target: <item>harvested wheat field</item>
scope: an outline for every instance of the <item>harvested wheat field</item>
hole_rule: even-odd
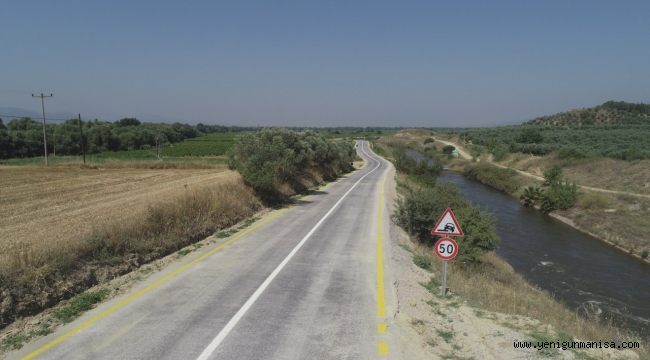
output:
[[[24,256],[41,252],[34,250],[77,242],[108,221],[112,223],[136,217],[146,211],[148,206],[158,201],[171,198],[187,191],[220,182],[232,181],[239,178],[238,174],[224,168],[206,169],[87,169],[76,167],[0,167],[0,245],[5,255]]]

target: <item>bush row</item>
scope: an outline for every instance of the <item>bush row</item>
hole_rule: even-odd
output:
[[[280,187],[286,184],[291,185],[310,170],[316,168],[323,170],[325,174],[337,175],[351,170],[356,154],[352,141],[337,141],[324,138],[321,134],[311,131],[300,132],[284,129],[264,129],[259,131],[243,135],[229,153],[229,168],[238,170],[245,180],[251,186],[267,201],[277,201],[286,200],[286,194],[280,193]]]
[[[497,234],[494,218],[489,214],[483,212],[478,208],[465,201],[454,186],[448,183],[420,182],[411,177],[408,181],[400,186],[402,196],[397,202],[397,208],[394,215],[394,221],[424,244],[432,246],[438,238],[430,234],[431,230],[438,218],[448,206],[452,208],[465,234],[459,241],[459,249],[458,260],[467,263],[478,262],[482,254],[496,248],[500,240]]]
[[[502,168],[487,164],[478,164],[476,165],[470,165],[464,168],[464,174],[469,178],[490,186],[503,192],[511,194],[516,192],[520,187],[521,185],[516,176],[517,174],[514,170],[510,169]]]

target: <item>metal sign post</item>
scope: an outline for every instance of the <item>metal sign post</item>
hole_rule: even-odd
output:
[[[444,237],[435,242],[435,252],[438,257],[442,260],[443,264],[441,276],[441,296],[445,297],[447,286],[446,287],[447,279],[448,260],[455,258],[458,252],[458,245],[454,239],[446,237]]]
[[[451,208],[447,208],[434,226],[431,232],[431,235],[444,236],[437,241],[434,246],[434,250],[436,254],[442,261],[441,286],[440,296],[445,298],[447,290],[447,281],[448,261],[454,259],[458,253],[458,245],[456,241],[448,236],[460,236],[465,235]]]
[[[442,263],[443,263],[442,270],[441,292],[440,296],[445,297],[446,295],[447,284],[446,286],[447,279],[447,260],[443,260]]]

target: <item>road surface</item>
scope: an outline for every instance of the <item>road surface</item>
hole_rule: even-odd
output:
[[[290,208],[274,211],[240,235],[207,249],[160,273],[137,288],[94,309],[72,323],[9,356],[17,358],[68,359],[357,359],[400,358],[400,347],[391,328],[395,302],[390,269],[386,266],[389,216],[383,196],[383,182],[389,163],[373,154],[366,142],[358,142],[358,152],[366,161],[365,167],[350,174]]]

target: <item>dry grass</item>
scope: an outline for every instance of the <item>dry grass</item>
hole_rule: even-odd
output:
[[[650,251],[650,203],[647,199],[629,196],[581,191],[579,195],[578,206],[565,211],[559,211],[558,214],[571,219],[577,226],[634,254],[640,255],[645,250]]]
[[[263,206],[237,173],[223,169],[212,170],[88,169],[65,167],[38,168],[20,167],[2,167],[0,171],[0,225],[3,229],[0,240],[3,251],[0,255],[0,289],[7,300],[0,307],[0,327],[10,323],[16,316],[35,313],[112,276],[126,272],[141,264],[165,255],[252,215]]]
[[[644,359],[650,357],[650,350],[644,340],[616,327],[590,319],[581,317],[556,300],[547,292],[531,285],[506,262],[492,251],[483,255],[481,263],[470,266],[463,266],[454,262],[450,263],[450,270],[448,274],[448,285],[452,294],[457,295],[468,302],[471,306],[502,314],[515,315],[537,320],[545,327],[550,325],[555,333],[568,334],[580,340],[587,341],[596,341],[605,339],[616,341],[639,341],[643,348],[635,351]],[[436,270],[441,268],[441,261],[433,255],[429,247],[411,239],[408,248],[421,263],[426,259],[432,269]],[[434,276],[432,289],[437,296],[439,284]]]
[[[564,168],[565,175],[571,180],[583,185],[620,191],[644,194],[650,194],[650,160],[631,161],[627,161],[611,159],[599,159],[594,161],[568,166]]]
[[[0,244],[4,250],[0,257],[0,264],[5,263],[7,258],[19,257],[29,267],[43,262],[38,259],[47,253],[49,248],[77,242],[105,223],[120,222],[126,219],[137,217],[144,212],[151,203],[181,194],[188,190],[223,181],[238,179],[237,173],[223,170],[158,170],[136,169],[88,169],[61,167],[12,167],[0,169],[0,227],[4,228],[0,236]]]
[[[617,328],[588,319],[579,316],[554,299],[546,292],[530,285],[503,260],[493,253],[486,253],[483,258],[483,263],[476,268],[464,268],[457,266],[452,267],[449,280],[453,291],[469,301],[472,305],[492,311],[523,316],[535,319],[552,326],[558,331],[567,333],[581,340],[592,341],[603,339],[618,341],[629,341],[635,337]],[[650,355],[647,348],[643,348],[638,352],[644,356]],[[437,260],[434,268],[439,266]]]
[[[628,161],[605,158],[585,160],[563,160],[552,154],[543,157],[524,154],[509,154],[500,164],[526,171],[538,176],[543,176],[544,171],[556,165],[561,166],[565,177],[571,181],[586,186],[611,190],[650,195],[650,160]]]

